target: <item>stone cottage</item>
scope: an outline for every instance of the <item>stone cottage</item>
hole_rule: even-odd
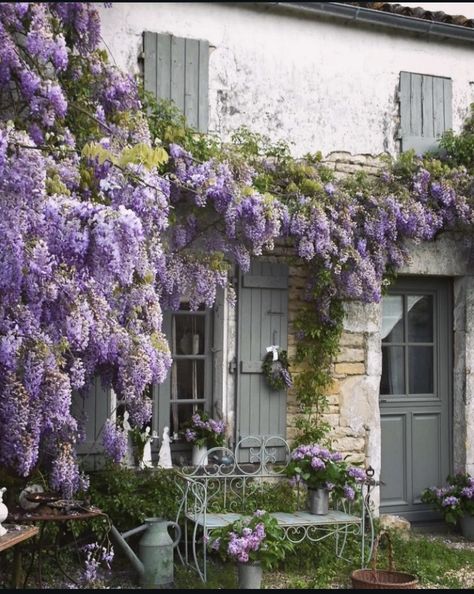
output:
[[[117,3],[108,8],[99,3],[104,44],[119,67],[144,76],[145,88],[176,103],[194,127],[226,138],[241,125],[290,143],[295,156],[320,150],[339,176],[359,171],[378,172],[380,154],[394,155],[411,147],[420,152],[434,147],[445,129],[460,130],[473,98],[474,22],[468,18],[386,3],[261,2],[257,3]],[[450,470],[474,471],[474,271],[471,246],[446,234],[433,243],[413,247],[410,260],[381,304],[348,303],[339,353],[334,363],[327,415],[334,447],[367,466],[371,465],[382,484],[374,499],[381,512],[400,514],[411,520],[429,519],[430,511],[418,500],[422,488],[443,482]],[[172,371],[164,385],[151,387],[154,403],[153,428],[160,436],[167,425],[174,435],[173,456],[177,464],[189,454],[177,433],[180,424],[198,407],[226,418],[232,443],[249,434],[279,434],[291,440],[298,408],[293,391],[270,392],[263,379],[260,366],[268,346],[276,344],[293,355],[296,343],[293,322],[301,300],[305,281],[301,267],[286,265],[284,247],[272,257],[255,260],[248,275],[236,274],[237,308],[231,309],[222,294],[213,309],[191,312],[183,302],[181,311],[166,313],[166,331],[175,357]],[[114,408],[113,394],[104,395],[99,384],[84,405],[89,412],[88,442],[83,445],[83,453],[100,453],[99,434],[104,419]],[[449,11],[449,3],[438,7]]]

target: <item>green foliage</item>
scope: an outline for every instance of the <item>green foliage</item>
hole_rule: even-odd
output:
[[[179,477],[175,469],[148,469],[138,470],[126,468],[111,464],[104,469],[90,474],[90,492],[91,502],[98,507],[108,515],[118,530],[122,532],[141,525],[147,517],[161,517],[171,520],[175,519],[182,496]]]
[[[166,146],[173,143],[179,144],[192,153],[196,160],[204,161],[219,156],[221,144],[219,139],[209,134],[200,133],[188,125],[185,117],[175,104],[169,101],[158,99],[151,93],[146,91],[141,86],[140,95],[144,110],[146,111],[148,124],[152,138],[156,144],[161,143]]]
[[[252,513],[257,509],[264,509],[270,512],[284,512],[291,513],[297,510],[299,501],[298,492],[286,481],[279,481],[276,483],[262,483],[256,488],[250,490],[246,496],[245,504],[243,509],[243,513]]]
[[[443,134],[440,143],[440,147],[446,151],[448,162],[455,166],[460,166],[464,165],[468,170],[474,169],[474,102],[471,106],[471,112],[465,123],[463,131],[459,134],[455,134],[451,129]]]
[[[338,300],[334,300],[331,304],[330,312],[331,318],[334,322],[330,324],[325,323],[321,320],[315,307],[308,306],[300,311],[295,321],[295,329],[299,338],[297,345],[296,360],[300,365],[303,371],[296,375],[294,384],[300,409],[300,414],[296,421],[298,432],[294,445],[312,443],[322,443],[330,429],[328,423],[324,421],[324,414],[327,409],[328,402],[326,392],[332,380],[329,366],[338,352],[344,312],[342,303]]]

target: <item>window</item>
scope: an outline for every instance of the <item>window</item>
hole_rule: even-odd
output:
[[[452,128],[452,80],[448,78],[405,72],[400,72],[400,128],[401,150],[413,149],[418,153],[435,150],[442,134],[447,130]]]
[[[213,387],[212,369],[213,357],[213,319],[212,310],[202,307],[197,311],[190,311],[188,303],[183,303],[179,311],[167,312],[164,315],[163,329],[168,339],[173,360],[172,367],[165,382],[159,386],[153,386],[154,409],[153,422],[153,428],[161,435],[165,426],[169,427],[171,437],[176,440],[183,423],[191,418],[192,414],[199,410],[211,411]]]
[[[434,345],[434,298],[431,294],[417,295],[390,295],[385,297],[383,303],[382,344],[382,373],[380,389],[381,396],[393,395],[398,396],[431,395],[435,392]]]

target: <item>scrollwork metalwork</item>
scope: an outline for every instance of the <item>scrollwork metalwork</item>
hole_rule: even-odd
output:
[[[251,513],[246,504],[258,490],[263,482],[280,480],[285,477],[285,470],[290,458],[289,444],[279,436],[263,435],[242,437],[233,451],[226,447],[213,448],[208,451],[209,465],[181,468],[181,476],[186,484],[183,494],[183,499],[179,507],[178,517],[185,520],[185,548],[184,557],[179,553],[181,561],[194,567],[203,581],[207,579],[207,556],[206,543],[211,531],[239,516]],[[317,542],[335,536],[335,554],[341,558],[349,536],[358,536],[361,540],[361,567],[370,560],[374,537],[374,529],[370,505],[370,487],[361,484],[360,509],[356,511],[348,502],[334,502],[336,508],[330,518],[317,516],[305,512],[275,514],[286,538],[292,543],[297,544],[304,541]],[[188,522],[193,523],[191,547],[192,564],[188,552]],[[367,525],[370,531],[366,536]],[[201,544],[202,552],[198,553]]]

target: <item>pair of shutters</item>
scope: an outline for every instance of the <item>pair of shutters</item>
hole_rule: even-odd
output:
[[[413,148],[417,153],[424,153],[428,151],[435,151],[438,147],[439,139],[444,132],[452,128],[452,80],[448,78],[418,74],[407,72],[400,72],[400,135],[402,152]]]

